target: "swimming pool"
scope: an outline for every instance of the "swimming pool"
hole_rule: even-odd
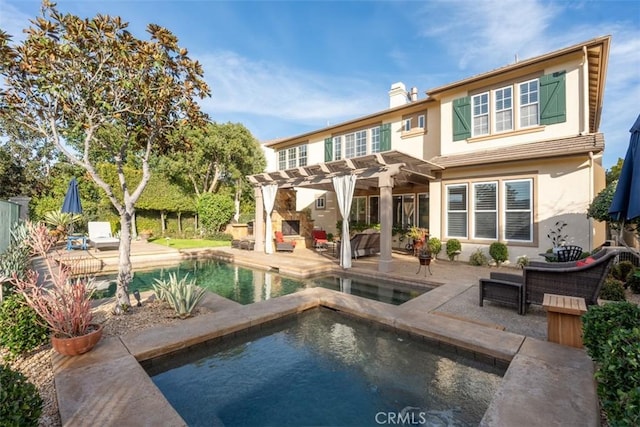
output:
[[[504,369],[482,363],[450,350],[440,348],[431,342],[417,339],[390,329],[325,309],[317,309],[275,324],[228,339],[220,340],[183,351],[153,362],[147,370],[153,381],[189,426],[252,425],[302,426],[307,425],[356,426],[384,424],[399,425],[478,425],[504,375]]]
[[[248,304],[296,292],[309,287],[319,286],[391,304],[399,305],[426,292],[429,288],[421,288],[345,276],[325,276],[303,280],[290,278],[273,272],[242,267],[218,260],[207,259],[187,261],[177,265],[152,270],[135,272],[133,279],[129,286],[131,292],[135,290],[142,291],[151,290],[156,278],[168,278],[170,273],[175,273],[180,280],[184,275],[196,280],[196,284],[214,293],[242,304]],[[115,275],[99,277],[102,283],[108,283],[108,289],[100,292],[100,297],[112,297],[115,293]]]

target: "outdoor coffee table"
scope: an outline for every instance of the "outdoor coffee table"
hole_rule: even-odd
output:
[[[525,310],[524,297],[524,287],[523,283],[500,280],[491,278],[489,279],[484,278],[479,280],[479,306],[483,306],[484,299],[508,305],[516,306],[518,310],[518,314],[523,315]]]

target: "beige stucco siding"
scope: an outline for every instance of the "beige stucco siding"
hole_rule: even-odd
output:
[[[580,119],[580,113],[584,107],[585,100],[582,88],[583,80],[583,70],[579,61],[575,61],[544,69],[532,75],[531,74],[488,87],[487,90],[506,86],[518,82],[523,82],[542,75],[560,71],[566,71],[566,110],[567,118],[566,122],[545,126],[535,126],[521,129],[516,126],[519,121],[518,112],[518,92],[514,89],[514,131],[499,133],[493,133],[480,137],[473,137],[467,140],[453,141],[452,128],[452,104],[455,99],[484,91],[480,88],[449,94],[443,97],[440,120],[442,144],[442,155],[451,155],[482,150],[492,149],[540,140],[548,140],[576,135],[581,132],[582,126]],[[493,123],[493,117],[489,122]]]
[[[591,250],[594,246],[594,231],[591,226],[591,222],[585,217],[592,191],[590,161],[587,155],[561,159],[550,159],[543,163],[523,162],[482,167],[457,168],[443,171],[441,181],[432,181],[430,188],[431,193],[430,222],[431,235],[447,240],[446,225],[446,186],[450,184],[468,184],[468,230],[469,238],[460,240],[463,244],[463,251],[459,259],[466,260],[478,248],[482,248],[486,254],[491,241],[473,239],[472,234],[473,199],[472,194],[472,183],[498,181],[500,189],[505,180],[531,178],[533,183],[533,242],[509,242],[510,261],[515,263],[517,256],[526,255],[531,259],[539,259],[539,253],[544,252],[553,245],[546,235],[558,220],[568,223],[564,230],[568,236],[567,243],[581,246],[585,250]],[[503,240],[503,195],[499,195],[499,240]]]

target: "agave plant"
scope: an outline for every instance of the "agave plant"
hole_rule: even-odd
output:
[[[58,210],[59,211],[49,211],[44,214],[43,221],[48,225],[63,233],[66,233],[70,226],[82,219],[82,215],[69,213]]]
[[[188,274],[179,281],[175,273],[169,273],[169,280],[161,279],[155,279],[156,283],[152,285],[157,297],[162,300],[167,302],[175,311],[180,318],[185,318],[190,317],[193,310],[206,294],[203,288],[196,286],[194,280],[187,282]]]

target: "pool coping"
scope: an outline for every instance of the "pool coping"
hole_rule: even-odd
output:
[[[466,290],[470,285],[445,284],[400,306],[391,305],[322,288],[311,288],[292,294],[248,305],[237,304],[216,295],[209,295],[205,304],[215,312],[184,320],[178,324],[154,327],[122,336],[105,338],[89,353],[77,357],[52,356],[54,375],[62,424],[66,426],[83,425],[186,425],[152,381],[141,365],[157,357],[217,338],[231,336],[251,327],[257,327],[313,308],[324,307],[388,326],[489,363],[508,365],[504,378],[481,422],[483,426],[531,425],[567,425],[598,426],[600,419],[592,362],[585,351],[539,340],[521,335],[438,315],[431,312],[445,301]]]

